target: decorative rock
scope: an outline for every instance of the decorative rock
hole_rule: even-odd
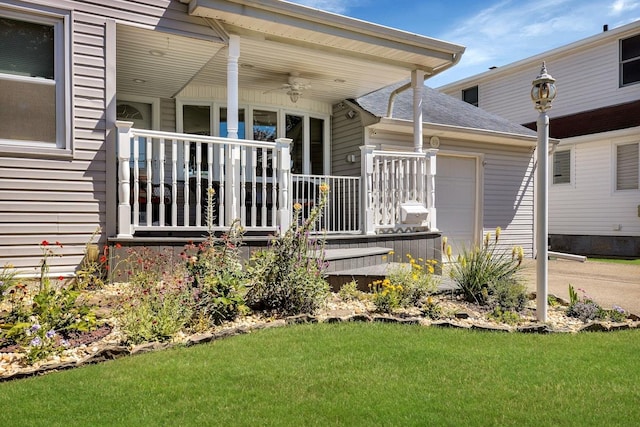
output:
[[[343,322],[343,318],[339,317],[329,317],[324,320],[324,323],[339,323]]]
[[[188,337],[185,343],[186,346],[189,346],[203,343],[207,343],[212,341],[216,338],[215,337],[213,333],[205,333],[201,334],[198,334],[192,335]]]
[[[609,326],[601,322],[591,322],[580,329],[580,332],[606,332],[610,330]]]
[[[225,329],[221,331],[219,331],[213,334],[215,338],[215,339],[219,339],[237,335],[240,333],[237,328],[231,328],[229,329]]]
[[[299,324],[314,323],[318,323],[318,319],[315,317],[308,314],[300,314],[302,315],[291,316],[286,318],[286,324],[290,325],[291,324]]]
[[[347,321],[358,322],[370,322],[373,320],[372,319],[369,315],[365,314],[356,314],[347,318]]]
[[[527,325],[516,328],[517,332],[526,333],[537,333],[544,334],[553,332],[553,330],[549,328],[549,326],[545,324],[534,324],[530,325]]]
[[[460,312],[456,312],[454,316],[455,316],[456,319],[468,319],[470,316],[470,314],[466,312],[462,311]]]
[[[398,323],[402,324],[411,325],[419,325],[420,323],[420,319],[416,318],[399,318],[398,321]]]
[[[512,328],[508,326],[504,325],[499,325],[479,324],[474,324],[470,329],[483,331],[500,332],[511,332]]]
[[[614,331],[627,330],[631,328],[631,325],[628,323],[614,323],[609,325],[609,331]]]
[[[373,322],[386,323],[399,323],[401,320],[395,317],[393,317],[377,315],[372,318]]]
[[[168,342],[164,343],[156,342],[150,343],[144,343],[139,345],[132,348],[130,352],[131,355],[146,353],[154,351],[161,350],[169,348],[173,346],[173,344]]]
[[[433,326],[447,328],[469,329],[470,329],[470,326],[458,324],[454,322],[451,322],[447,320],[441,320],[430,323]]]

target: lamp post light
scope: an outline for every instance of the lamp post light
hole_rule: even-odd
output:
[[[551,104],[557,93],[554,79],[547,72],[546,65],[544,61],[540,73],[532,83],[531,97],[536,109],[540,112],[537,122],[537,176],[536,187],[537,191],[536,214],[536,244],[537,248],[536,263],[536,283],[537,287],[536,300],[536,306],[537,320],[541,322],[547,322],[548,272],[548,163],[549,141],[549,119],[547,112],[552,106]]]

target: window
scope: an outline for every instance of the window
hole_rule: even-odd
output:
[[[70,49],[68,31],[69,16],[61,13],[49,11],[40,11],[32,13],[20,12],[0,7],[0,89],[0,124],[0,142],[3,146],[3,151],[17,151],[6,146],[18,146],[24,154],[24,145],[40,147],[45,150],[51,148],[70,149],[70,121],[69,70],[68,61]]]
[[[623,86],[635,83],[640,82],[640,34],[620,41],[620,85]]]
[[[478,97],[478,86],[475,86],[470,88],[462,90],[462,97],[463,101],[468,103],[477,107],[478,105],[479,98]]]
[[[571,182],[571,150],[555,151],[553,157],[553,184],[566,184]]]
[[[639,151],[639,143],[633,143],[631,144],[625,144],[617,145],[615,157],[616,161],[616,190],[631,190],[639,188],[639,166],[640,162]]]

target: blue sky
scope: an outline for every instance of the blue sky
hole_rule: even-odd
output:
[[[490,66],[502,66],[599,33],[605,24],[611,29],[640,19],[640,0],[411,0],[288,0],[293,2],[443,40],[466,46],[465,54],[458,65],[427,81],[427,86],[436,87],[486,71]]]

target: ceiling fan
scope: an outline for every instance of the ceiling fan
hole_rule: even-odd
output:
[[[302,94],[304,90],[310,89],[311,87],[309,80],[301,77],[299,75],[297,72],[290,72],[288,78],[288,83],[282,84],[280,88],[276,89],[272,89],[264,92],[265,93],[271,92],[277,90],[287,90],[286,94],[288,95],[293,103],[296,103]]]

